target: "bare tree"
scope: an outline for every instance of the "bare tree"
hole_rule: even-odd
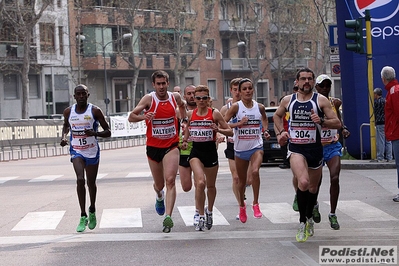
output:
[[[31,51],[32,39],[34,30],[43,13],[53,1],[51,0],[29,0],[21,3],[21,1],[13,1],[13,3],[2,1],[0,3],[0,25],[2,25],[2,30],[6,30],[9,31],[7,35],[9,39],[3,41],[22,43],[24,52],[22,64],[11,64],[7,62],[1,62],[0,69],[7,73],[17,73],[21,75],[22,85],[22,118],[25,119],[29,118],[29,80],[28,76],[31,68],[31,59],[32,55]]]

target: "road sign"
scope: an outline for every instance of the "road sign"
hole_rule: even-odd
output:
[[[339,62],[339,55],[330,55],[330,62]]]
[[[329,40],[330,46],[338,46],[338,38],[337,25],[329,25]]]
[[[340,63],[331,63],[331,76],[334,77],[339,77],[341,73],[341,70]]]

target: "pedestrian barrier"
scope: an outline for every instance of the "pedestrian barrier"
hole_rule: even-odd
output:
[[[0,121],[0,161],[6,161],[36,158],[63,155],[69,154],[69,144],[62,148],[60,145],[63,123],[63,119],[42,119],[40,120],[28,120]],[[145,145],[146,141],[144,123],[128,123],[127,117],[111,117],[110,121],[112,136],[111,138],[98,138],[100,149],[104,150],[111,149],[116,149],[136,146],[141,145]]]

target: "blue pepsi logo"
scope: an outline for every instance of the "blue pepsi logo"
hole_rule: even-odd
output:
[[[365,10],[370,10],[371,21],[377,22],[381,22],[389,20],[397,14],[399,10],[399,0],[354,0],[355,6],[359,14],[363,17],[365,16]]]

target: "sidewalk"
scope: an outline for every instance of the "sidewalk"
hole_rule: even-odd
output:
[[[393,160],[389,162],[370,162],[370,159],[362,160],[350,160],[342,159],[341,162],[341,169],[396,169],[395,161]]]

